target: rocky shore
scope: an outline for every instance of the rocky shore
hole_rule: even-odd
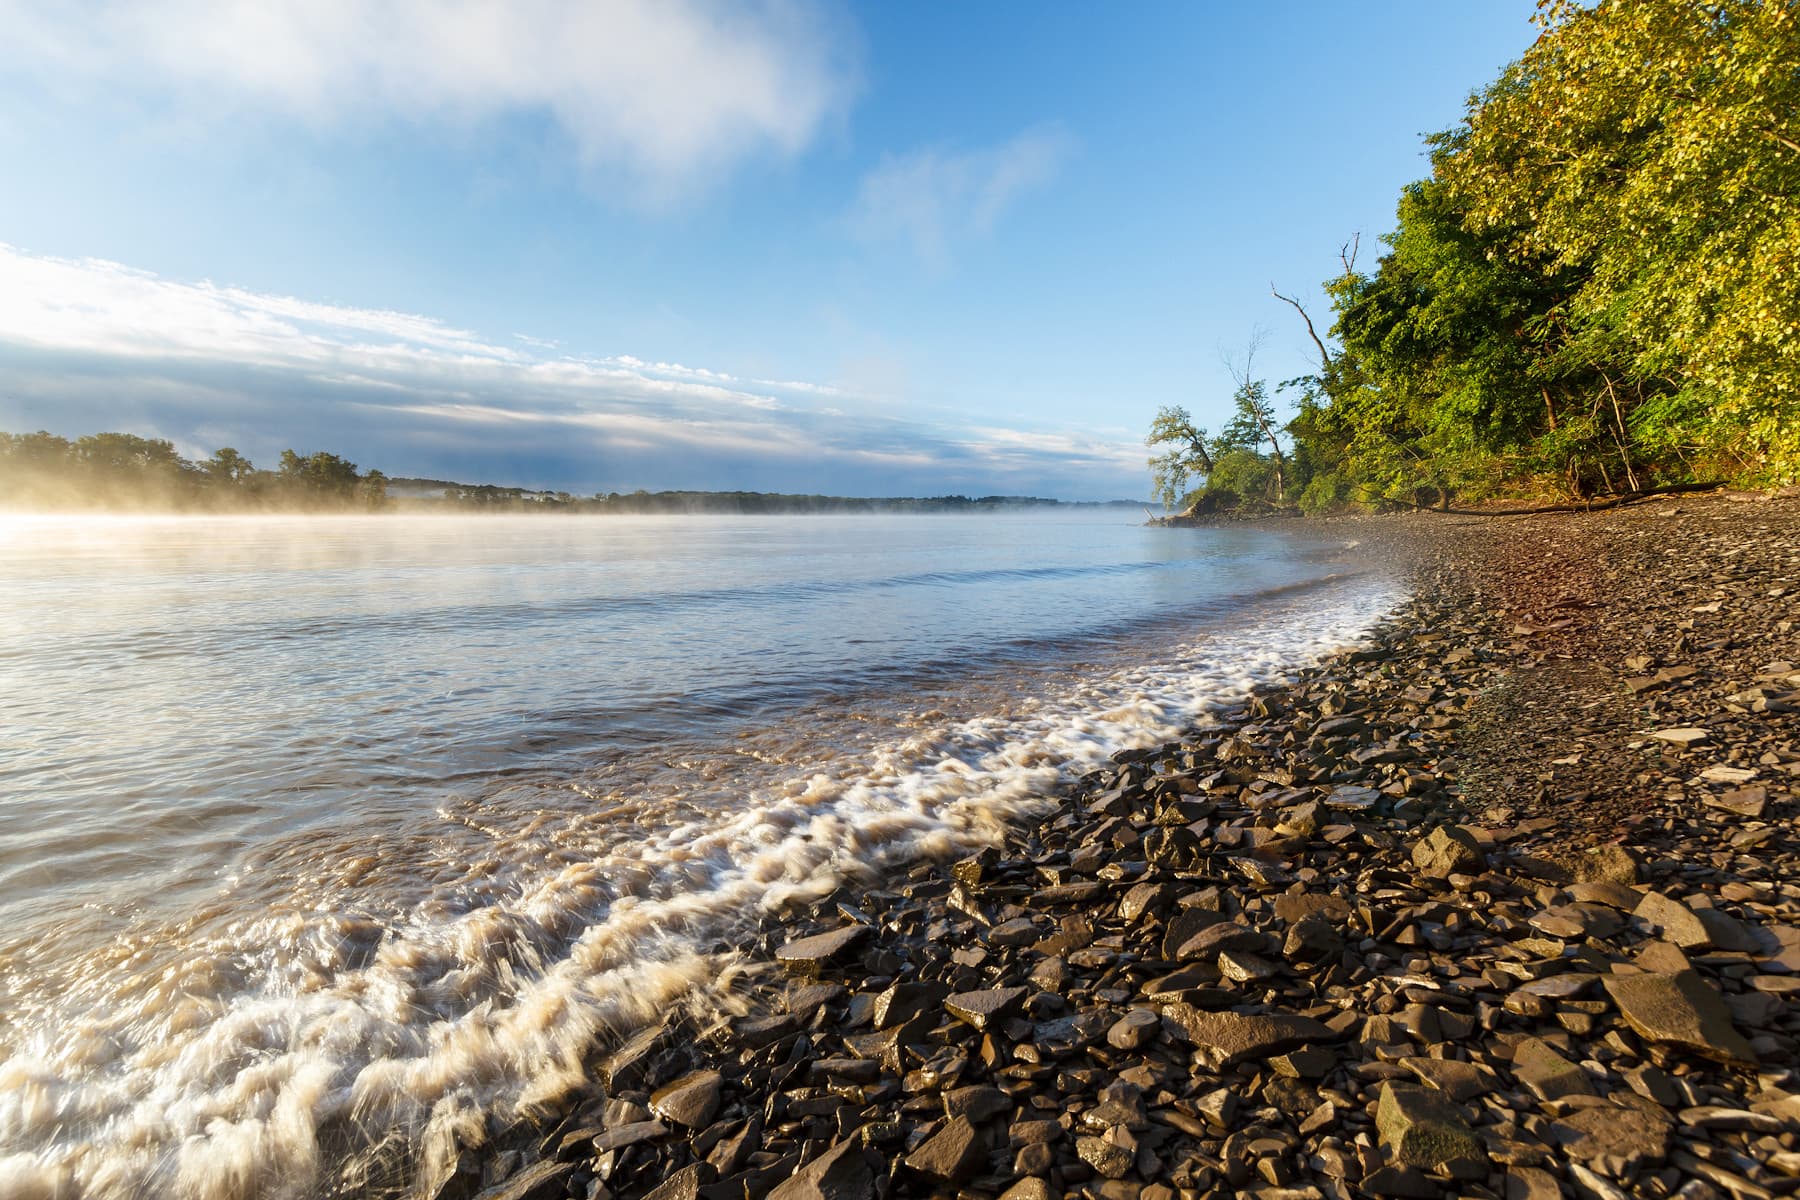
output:
[[[1605,513],[1486,520],[1428,515],[1343,523],[1368,552],[1405,557],[1417,597],[1368,644],[1263,693],[1177,744],[1128,756],[1076,786],[1046,819],[971,859],[930,865],[765,924],[752,940],[747,1016],[670,1019],[595,1057],[589,1092],[542,1127],[492,1132],[421,1186],[443,1200],[953,1197],[1156,1199],[1230,1194],[1281,1200],[1360,1197],[1726,1197],[1753,1200],[1800,1193],[1800,497],[1719,496],[1654,502]]]

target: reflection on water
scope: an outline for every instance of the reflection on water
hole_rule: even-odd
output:
[[[102,1195],[308,1194],[332,1167],[316,1136],[323,1125],[421,1130],[566,1087],[592,1037],[629,1025],[718,965],[708,952],[729,924],[788,894],[816,894],[891,860],[970,847],[1113,749],[1167,737],[1249,682],[1359,634],[1394,597],[1334,551],[1255,531],[1152,530],[1106,511],[1003,517],[0,520],[0,683],[0,1012],[0,1187],[66,1178]]]

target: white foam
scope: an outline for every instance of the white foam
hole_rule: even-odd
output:
[[[522,885],[462,913],[436,912],[388,932],[371,955],[367,922],[322,912],[248,918],[197,944],[183,966],[145,977],[128,952],[89,971],[61,1001],[19,1016],[3,1035],[9,1055],[0,1069],[0,1193],[10,1197],[185,1197],[207,1200],[313,1195],[342,1167],[320,1143],[326,1129],[404,1145],[411,1154],[444,1155],[489,1112],[505,1117],[544,1109],[578,1084],[592,1046],[652,1019],[689,994],[729,990],[728,962],[705,948],[750,916],[921,857],[958,854],[999,840],[1009,824],[1048,808],[1059,785],[1121,751],[1168,742],[1217,705],[1359,639],[1400,597],[1388,583],[1356,582],[1270,601],[1251,626],[1215,633],[1158,664],[1106,673],[974,720],[918,719],[910,733],[753,795],[714,824],[686,821],[640,831],[626,819],[592,852],[521,873]],[[522,857],[540,843],[522,834],[495,836]]]

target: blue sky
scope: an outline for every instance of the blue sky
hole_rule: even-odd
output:
[[[1258,372],[1276,380],[1307,370],[1309,343],[1270,282],[1325,310],[1317,286],[1357,231],[1370,264],[1402,184],[1425,171],[1420,135],[1454,124],[1466,97],[1530,44],[1530,0],[1390,3],[846,5],[810,1],[443,4],[428,0],[61,0],[0,0],[0,354],[0,428],[78,434],[111,427],[171,438],[192,454],[230,443],[261,463],[285,447],[332,450],[389,472],[586,491],[695,487],[872,494],[1021,493],[1088,499],[1148,495],[1142,435],[1158,406],[1179,403],[1216,426],[1231,393],[1223,358],[1267,328]]]

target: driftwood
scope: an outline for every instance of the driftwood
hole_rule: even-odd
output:
[[[1512,509],[1469,509],[1423,504],[1408,499],[1393,497],[1384,498],[1384,502],[1409,506],[1420,511],[1457,515],[1485,517],[1500,517],[1569,512],[1587,512],[1602,511],[1665,495],[1713,490],[1724,486],[1722,481],[1674,484],[1622,493],[1601,499]]]

